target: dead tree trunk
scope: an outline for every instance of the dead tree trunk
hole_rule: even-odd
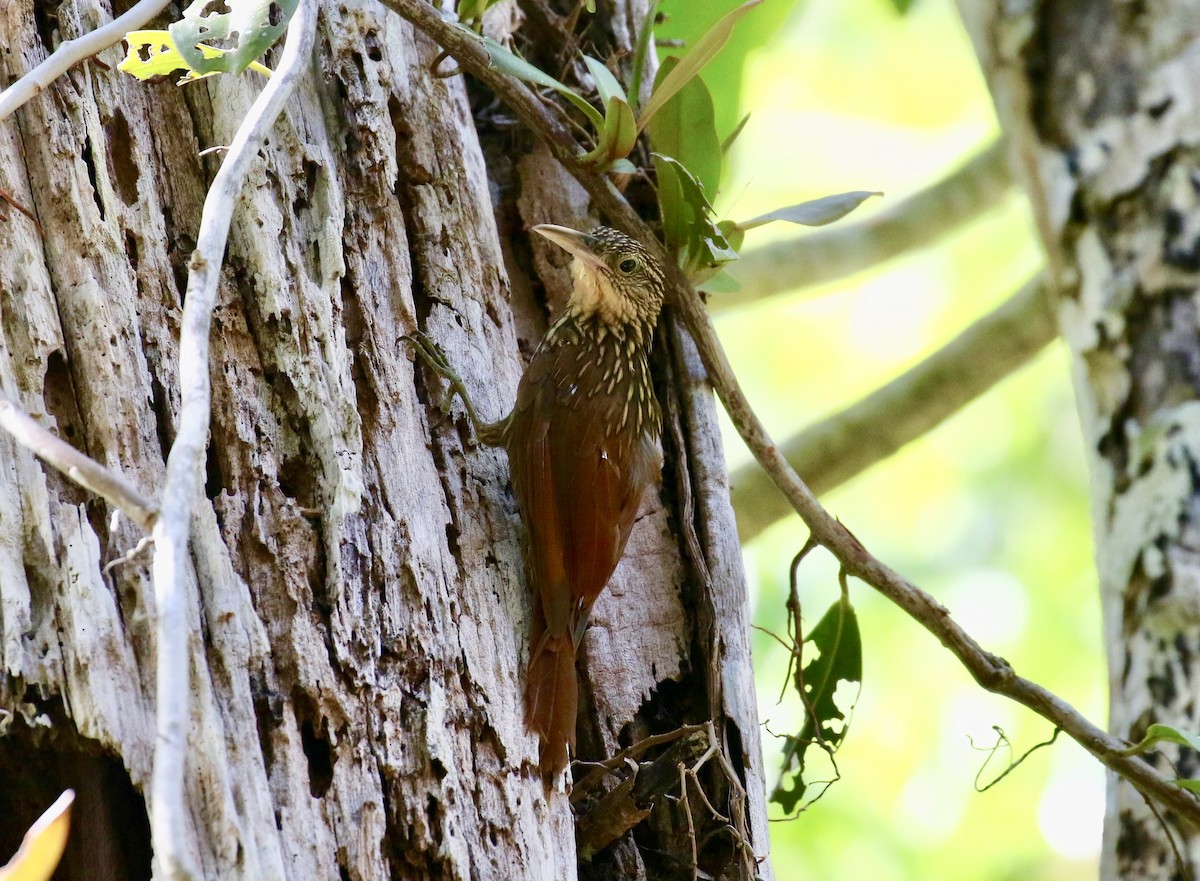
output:
[[[1017,165],[1026,181],[1057,294],[1060,329],[1073,354],[1075,383],[1092,476],[1092,502],[1110,674],[1111,730],[1136,741],[1153,722],[1200,731],[1200,672],[1194,662],[1200,638],[1200,377],[1197,288],[1200,283],[1200,108],[1200,30],[1192,3],[1097,3],[1078,0],[1002,5],[962,1],[961,6],[984,64]],[[1193,829],[1160,822],[1130,786],[1110,777],[1102,874],[1106,878],[1162,879],[1195,876],[1200,865],[1200,838]],[[1200,769],[1195,751],[1167,747],[1148,759],[1171,776],[1197,777]],[[1175,835],[1185,865],[1179,865],[1167,834]]]
[[[597,222],[582,191],[475,85],[430,75],[437,48],[369,0],[323,4],[312,73],[277,125],[236,211],[213,330],[213,415],[203,503],[194,511],[190,556],[195,575],[187,793],[192,854],[208,879],[569,878],[577,874],[574,821],[566,795],[544,792],[521,703],[528,607],[504,454],[474,446],[458,403],[445,414],[442,389],[414,365],[403,335],[422,329],[441,343],[488,419],[509,407],[524,360],[567,292],[563,257],[528,241],[528,224]],[[153,494],[161,485],[178,406],[177,355],[180,302],[206,187],[259,84],[254,75],[143,85],[115,70],[117,47],[74,69],[0,127],[0,186],[38,222],[0,200],[0,385],[43,425]],[[145,806],[154,744],[154,602],[145,558],[106,569],[140,537],[109,508],[0,435],[0,856],[14,850],[22,828],[68,784],[80,792],[68,877],[149,878],[151,849]],[[767,854],[761,762],[749,663],[744,581],[711,398],[686,340],[668,317],[660,335],[659,390],[668,414],[664,483],[647,497],[626,558],[596,610],[586,644],[582,757],[600,759],[647,735],[710,719],[747,791],[752,853]],[[0,86],[29,70],[59,43],[111,19],[109,0],[11,0],[0,5]],[[681,807],[659,798],[648,820],[582,865],[589,877],[692,878],[691,851]],[[736,843],[694,799],[702,869],[718,877],[748,877]],[[616,3],[588,25],[600,45],[627,47],[645,8]],[[732,796],[712,763],[699,775],[713,804],[728,813]]]

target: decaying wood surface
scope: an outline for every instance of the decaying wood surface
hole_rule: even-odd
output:
[[[1171,0],[1148,3],[1097,3],[1077,0],[999,5],[965,0],[959,3],[983,63],[1017,166],[1028,188],[1058,299],[1059,327],[1073,354],[1073,368],[1092,480],[1092,505],[1109,666],[1111,731],[1137,742],[1154,722],[1200,731],[1200,672],[1195,661],[1200,645],[1200,470],[1200,299],[1200,102],[1200,28],[1193,4]],[[1195,829],[1162,822],[1131,787],[1110,776],[1101,877],[1148,879],[1195,877],[1200,866],[1200,840]],[[1166,746],[1147,758],[1165,773],[1183,778],[1200,776],[1196,752]]]
[[[529,223],[591,223],[586,198],[536,146],[506,128],[480,93],[473,108],[463,79],[430,76],[437,49],[369,1],[324,4],[313,73],[277,126],[236,211],[213,331],[213,421],[204,489],[192,526],[192,719],[187,787],[192,853],[208,878],[573,878],[577,872],[572,811],[563,792],[545,793],[521,707],[527,610],[516,516],[502,453],[474,445],[458,402],[445,411],[442,385],[415,364],[402,336],[420,328],[439,341],[487,418],[507,411],[526,356],[565,295],[564,255],[528,242]],[[44,425],[153,495],[160,485],[178,402],[176,366],[180,301],[206,186],[227,143],[260,86],[254,75],[143,85],[115,70],[119,48],[79,66],[0,127],[0,187],[34,212],[41,227],[0,201],[0,385]],[[153,604],[146,559],[103,570],[138,541],[137,530],[0,434],[0,809],[5,816],[31,818],[72,782],[97,821],[76,825],[75,842],[116,877],[149,877],[145,805],[153,748],[154,677]],[[669,465],[660,491],[648,494],[627,555],[596,611],[586,643],[589,759],[607,756],[636,737],[714,713],[746,779],[754,852],[765,856],[767,836],[741,565],[711,397],[686,342],[675,332],[660,365],[676,400],[689,466]],[[57,43],[109,20],[112,10],[99,0],[0,3],[0,87],[35,65]],[[584,871],[626,877],[691,877],[691,863],[650,864],[629,838]],[[619,6],[602,17],[625,46],[642,11]],[[678,816],[641,833],[659,849],[678,826]],[[21,822],[0,824],[0,854],[14,849]]]

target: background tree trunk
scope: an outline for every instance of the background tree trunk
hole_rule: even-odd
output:
[[[402,336],[421,328],[441,343],[487,419],[506,413],[526,357],[568,292],[564,255],[524,234],[533,222],[593,224],[585,194],[475,85],[429,74],[438,49],[370,1],[323,3],[313,72],[277,125],[235,213],[213,332],[213,422],[204,488],[192,522],[192,720],[188,754],[189,847],[207,878],[572,878],[576,873],[573,813],[564,793],[545,794],[522,707],[528,605],[504,454],[475,446],[458,403],[445,415],[441,385],[415,366]],[[206,187],[227,144],[261,85],[254,75],[144,85],[115,70],[120,49],[74,69],[0,127],[0,186],[35,212],[41,227],[0,201],[0,383],[27,411],[74,445],[156,493],[178,408],[177,355],[180,302]],[[138,540],[137,530],[2,435],[0,442],[0,850],[14,851],[22,829],[68,784],[81,794],[67,865],[70,877],[149,878],[150,843],[145,811],[154,742],[153,598],[146,559],[104,570]],[[745,586],[711,398],[688,342],[667,317],[657,362],[668,419],[664,484],[647,496],[625,560],[596,608],[587,640],[582,756],[599,759],[645,735],[712,718],[747,791],[754,853],[767,853],[761,760],[748,653]],[[7,85],[66,40],[111,19],[108,0],[11,0],[0,6],[0,84]],[[586,865],[585,875],[630,878],[693,877],[685,816],[663,800],[648,821]],[[600,47],[628,46],[645,7],[602,4],[587,36]],[[699,813],[702,867],[717,876],[744,877],[732,839]],[[701,778],[717,806],[728,808],[728,789],[710,767]]]
[[[1077,394],[1093,479],[1093,513],[1110,674],[1111,731],[1137,741],[1154,722],[1200,731],[1200,672],[1195,665],[1200,633],[1200,353],[1197,294],[1200,277],[1200,130],[1198,26],[1194,4],[1183,2],[1099,3],[1082,0],[1000,5],[963,0],[960,5],[986,70],[1014,156],[1028,187],[1059,301],[1059,327],[1072,352]],[[1161,823],[1132,788],[1109,777],[1102,877],[1148,879],[1196,876],[1200,863],[1200,836],[1171,822]],[[1200,775],[1196,752],[1168,747],[1148,759],[1180,778]],[[1179,841],[1186,866],[1178,866],[1167,830]]]

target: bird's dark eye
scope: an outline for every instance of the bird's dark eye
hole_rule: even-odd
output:
[[[639,265],[637,260],[633,258],[626,258],[620,262],[618,267],[620,271],[626,274],[632,273]]]

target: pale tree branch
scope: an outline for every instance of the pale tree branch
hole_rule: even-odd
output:
[[[740,285],[739,291],[710,294],[709,309],[718,312],[743,306],[766,297],[824,283],[863,271],[901,254],[932,243],[994,208],[1011,188],[1012,178],[1002,142],[995,141],[946,177],[867,220],[808,233],[748,250],[741,258],[728,266],[727,271]]]
[[[0,426],[22,445],[79,485],[103,498],[123,513],[144,532],[148,533],[153,529],[158,513],[158,504],[146,496],[130,481],[119,473],[112,471],[59,438],[32,418],[15,404],[4,392],[0,390]]]
[[[1027,362],[1053,340],[1056,330],[1045,277],[1040,275],[1023,286],[1019,292],[920,363],[846,409],[808,427],[782,443],[782,454],[815,494],[822,495],[884,459],[948,418]],[[792,507],[758,465],[750,462],[731,474],[731,492],[742,540],[746,542],[792,512]]]
[[[191,881],[197,876],[185,849],[188,816],[183,791],[189,712],[189,653],[191,641],[184,590],[190,521],[200,486],[200,471],[208,437],[210,413],[209,336],[221,265],[233,213],[249,168],[308,65],[314,43],[317,14],[315,0],[301,0],[289,25],[278,68],[253,104],[234,137],[205,200],[195,249],[190,261],[180,333],[180,413],[178,429],[169,454],[159,519],[154,531],[155,547],[153,574],[156,600],[157,696],[157,733],[152,790],[152,831],[156,858],[164,875],[174,881]]]
[[[1141,759],[1122,754],[1128,744],[1097,727],[1066,702],[1039,685],[1018,676],[1006,661],[985,651],[949,615],[937,601],[871,555],[847,529],[821,506],[775,445],[745,397],[719,343],[710,318],[696,292],[672,263],[668,263],[672,278],[671,305],[681,315],[694,338],[712,382],[741,437],[811,531],[813,537],[836,557],[846,572],[872,586],[925,627],[961,662],[983,688],[1021,703],[1066,732],[1098,760],[1143,792],[1193,823],[1200,824],[1200,800]],[[421,0],[383,0],[385,6],[396,11],[452,55],[463,69],[490,87],[546,144],[556,158],[579,181],[611,223],[642,242],[652,253],[663,254],[662,245],[607,178],[580,162],[581,151],[564,128],[526,86],[491,67],[484,49]]]
[[[61,43],[52,54],[0,94],[0,121],[4,120],[77,63],[101,52],[120,41],[131,31],[141,28],[164,9],[171,0],[142,0],[114,20],[78,38]]]

